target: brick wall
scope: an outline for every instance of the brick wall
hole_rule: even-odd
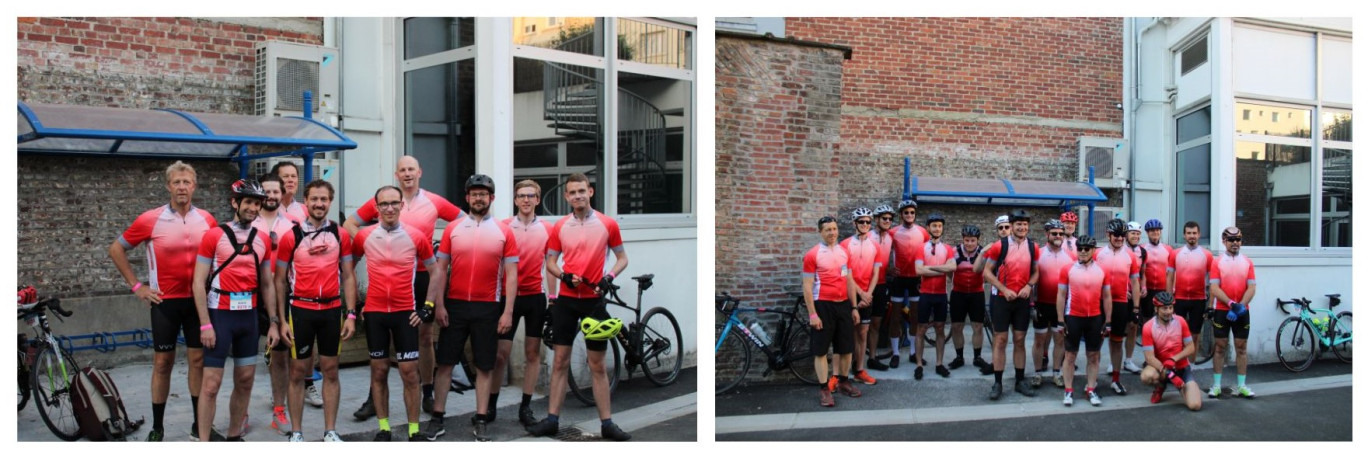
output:
[[[131,108],[172,108],[195,112],[251,114],[253,107],[254,47],[267,39],[322,44],[322,18],[275,19],[108,18],[18,18],[18,100],[28,102]],[[106,254],[106,249],[141,212],[169,201],[163,173],[172,160],[148,160],[63,157],[25,154],[19,156],[18,284],[36,284],[41,294],[72,298],[127,294],[127,288]],[[195,161],[199,182],[194,202],[221,219],[232,217],[225,189],[238,175],[236,164],[223,161]],[[147,279],[142,249],[131,253],[139,278]]]

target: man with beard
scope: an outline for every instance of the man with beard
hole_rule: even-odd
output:
[[[901,201],[898,209],[903,222],[891,230],[893,252],[892,261],[893,278],[889,283],[890,294],[892,303],[890,312],[890,341],[893,355],[888,366],[895,368],[899,367],[901,326],[905,323],[911,325],[913,345],[919,338],[916,321],[918,316],[916,308],[920,300],[920,278],[917,273],[915,261],[930,236],[926,229],[916,223],[918,208],[916,201],[909,199]],[[922,361],[916,354],[916,346],[912,346],[909,362],[915,365]]]
[[[1184,224],[1183,232],[1185,245],[1170,252],[1167,271],[1167,291],[1175,296],[1175,314],[1184,318],[1194,335],[1194,342],[1201,342],[1201,331],[1209,305],[1208,296],[1208,277],[1214,257],[1206,248],[1199,245],[1201,234],[1200,225],[1194,221],[1189,221]]]
[[[258,354],[256,308],[264,308],[268,315],[267,347],[275,346],[279,338],[279,319],[276,314],[275,293],[270,262],[273,256],[269,237],[252,226],[266,194],[258,182],[250,180],[237,180],[231,187],[231,204],[236,216],[231,224],[222,224],[207,231],[201,239],[192,284],[196,306],[201,323],[200,340],[206,349],[198,421],[200,439],[210,438],[210,429],[215,415],[216,399],[223,377],[223,368],[229,355],[234,359],[234,387],[230,401],[230,422],[227,441],[241,441],[255,375],[255,362]]]
[[[930,238],[920,250],[915,261],[916,272],[921,278],[921,296],[918,307],[918,325],[917,337],[924,336],[929,327],[935,329],[937,354],[935,372],[942,377],[949,377],[950,372],[944,365],[945,324],[948,313],[948,297],[946,291],[947,274],[955,272],[954,254],[940,239],[943,234],[945,222],[944,216],[938,213],[931,213],[927,219],[927,226]],[[917,364],[913,377],[918,380],[922,379],[924,371],[920,358],[910,362]],[[915,339],[916,353],[924,356],[925,339]]]
[[[1034,324],[1035,334],[1033,360],[1036,364],[1035,374],[1031,379],[1031,386],[1040,387],[1048,362],[1053,358],[1053,366],[1052,379],[1057,386],[1063,387],[1063,379],[1060,374],[1064,351],[1063,323],[1058,320],[1057,308],[1065,306],[1056,304],[1058,287],[1061,272],[1076,261],[1076,255],[1063,247],[1064,227],[1060,221],[1052,219],[1044,225],[1047,236],[1047,243],[1045,249],[1039,253],[1038,268],[1040,275]],[[1053,355],[1050,354],[1050,345],[1053,340],[1054,346]]]
[[[854,334],[855,355],[852,364],[853,368],[851,378],[864,384],[873,385],[878,382],[864,368],[864,355],[871,316],[872,305],[874,300],[875,279],[881,274],[882,266],[878,252],[880,247],[878,241],[869,234],[873,221],[873,213],[870,209],[862,207],[854,210],[852,216],[856,234],[841,242],[841,247],[846,251],[849,261],[848,265],[857,289],[851,294],[857,296],[857,313],[860,319],[856,322]]]
[[[1077,256],[1077,250],[1076,243],[1078,234],[1076,233],[1077,225],[1079,221],[1078,215],[1074,212],[1070,211],[1066,211],[1060,215],[1060,220],[1064,227],[1064,237],[1062,243],[1063,247],[1071,253]]]
[[[1255,270],[1251,260],[1239,252],[1242,245],[1242,233],[1237,227],[1231,226],[1222,231],[1222,236],[1226,251],[1212,262],[1209,274],[1210,282],[1210,294],[1214,301],[1213,332],[1215,336],[1215,346],[1212,359],[1214,378],[1209,394],[1213,398],[1218,398],[1222,393],[1221,381],[1228,338],[1233,331],[1236,354],[1237,383],[1234,391],[1237,396],[1245,398],[1254,398],[1255,394],[1246,384],[1247,355],[1246,346],[1250,325],[1248,305],[1256,294]]]
[[[1137,375],[1141,370],[1140,366],[1132,361],[1133,352],[1137,341],[1140,327],[1147,318],[1143,313],[1145,309],[1145,298],[1149,297],[1148,289],[1148,283],[1146,266],[1149,260],[1148,250],[1140,244],[1142,227],[1138,222],[1127,222],[1126,245],[1136,256],[1140,263],[1139,298],[1133,301],[1141,305],[1139,309],[1134,310],[1130,322],[1126,328],[1126,334],[1123,351],[1122,369]]]
[[[870,319],[869,333],[867,337],[867,359],[864,364],[866,368],[881,371],[889,370],[889,366],[881,361],[877,353],[880,332],[885,331],[884,317],[888,314],[890,298],[887,281],[889,277],[892,242],[891,230],[895,213],[891,206],[883,204],[874,209],[876,227],[872,232],[874,239],[879,245],[878,261],[882,268],[879,275],[875,277],[876,284],[872,304],[869,311]]]
[[[293,429],[290,422],[290,418],[285,411],[285,399],[288,391],[289,375],[289,345],[282,340],[268,350],[268,366],[272,398],[271,428],[283,435],[288,435]],[[258,216],[252,223],[259,233],[268,235],[272,245],[272,253],[275,253],[281,236],[290,232],[294,222],[281,211],[283,183],[281,177],[268,174],[260,178],[259,182],[267,197],[262,202]],[[258,309],[258,329],[263,337],[268,329],[267,315],[263,309]],[[288,318],[282,306],[279,317]],[[275,263],[272,259],[269,264],[274,273]]]
[[[1200,389],[1192,374],[1191,366],[1188,358],[1196,353],[1195,346],[1185,320],[1174,315],[1174,298],[1170,293],[1161,290],[1153,296],[1155,317],[1144,324],[1142,332],[1142,349],[1147,363],[1141,374],[1142,383],[1156,387],[1151,398],[1151,403],[1159,403],[1168,385],[1171,384],[1178,389],[1190,411],[1200,411],[1202,402]]]

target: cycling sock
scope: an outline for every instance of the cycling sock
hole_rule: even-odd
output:
[[[956,348],[956,354],[957,358],[961,358],[962,359],[964,353],[962,347],[958,347],[960,348]]]
[[[611,417],[609,417],[609,418],[601,420],[601,426],[603,427],[607,427],[613,424]]]
[[[836,377],[839,383],[840,382],[844,382],[848,381],[848,376],[844,375],[840,375]]]
[[[1217,373],[1213,375],[1214,382],[1213,383],[1213,387],[1220,387],[1221,383],[1222,375],[1223,374]]]
[[[558,414],[548,414],[546,418],[545,419],[551,423],[554,424],[558,424],[559,418]]]
[[[305,380],[304,378],[304,384],[306,388],[308,387],[312,387],[314,384],[313,379],[306,378]]]
[[[387,431],[391,430],[388,418],[378,418],[379,429],[383,431]]]
[[[891,346],[895,356],[896,355],[900,354],[899,347],[900,341],[900,337],[889,337]]]
[[[439,425],[444,425],[444,419],[445,413],[440,411],[433,411],[431,414],[431,420]]]
[[[1244,387],[1245,385],[1245,381],[1246,375],[1237,375],[1237,386],[1240,387]]]
[[[191,396],[192,404],[193,422],[197,427],[198,415],[198,406],[199,396]]]
[[[975,348],[973,349],[974,353],[974,357],[977,358],[981,358],[982,348]]]
[[[154,417],[152,430],[160,431],[164,431],[163,422],[166,404],[164,403],[152,403]]]
[[[497,409],[497,404],[499,395],[497,392],[490,394],[488,401],[487,408],[489,410],[493,410]]]
[[[532,397],[532,396],[533,395],[524,393],[521,398],[520,407],[525,407],[529,405]]]
[[[995,382],[996,384],[1000,384],[1002,383],[1003,371],[995,371],[994,374]]]
[[[433,397],[434,389],[434,384],[422,384],[422,393],[424,398],[429,398]]]
[[[1024,380],[1025,374],[1025,369],[1023,368],[1016,368],[1015,371],[1015,377],[1018,381],[1023,380]]]
[[[409,436],[413,436],[419,432],[419,424],[415,422],[409,422],[408,425],[408,432]]]
[[[1113,382],[1119,382],[1120,373],[1120,369],[1114,369],[1111,374],[1111,378]]]

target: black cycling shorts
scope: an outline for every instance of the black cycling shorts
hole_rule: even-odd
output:
[[[164,299],[161,303],[152,305],[150,311],[153,346],[155,352],[174,352],[177,344],[177,336],[183,333],[186,347],[195,349],[202,348],[200,340],[200,322],[193,297],[192,298]]]
[[[530,295],[518,295],[515,299],[512,314],[512,326],[507,333],[498,335],[498,340],[513,341],[517,328],[524,317],[528,320],[525,330],[525,338],[542,338],[543,329],[547,315],[547,300],[544,292]]]
[[[991,310],[993,331],[997,333],[1006,333],[1010,327],[1014,331],[1023,332],[1027,331],[1030,321],[1031,308],[1029,298],[1022,298],[1012,301],[1008,301],[1002,296],[998,295],[993,297],[994,302]]]
[[[299,360],[312,359],[316,341],[319,356],[326,357],[337,357],[340,353],[341,341],[340,337],[343,320],[344,309],[340,307],[318,310],[302,308],[291,306],[287,324],[291,329],[294,336],[294,343],[291,349],[293,358]]]
[[[425,306],[430,280],[430,275],[428,271],[416,271],[413,286],[415,303],[414,310],[419,308]],[[435,313],[426,320],[422,322],[426,323],[432,323],[435,319]]]
[[[587,298],[579,298],[560,296],[554,306],[550,308],[550,316],[552,323],[552,344],[568,346],[573,345],[573,341],[580,333],[580,322],[585,317],[591,317],[601,321],[611,317],[606,310],[606,305],[602,299],[597,297]],[[602,352],[607,350],[608,344],[607,340],[585,340],[586,350]]]
[[[1231,322],[1227,317],[1228,311],[1222,310],[1216,310],[1213,314],[1213,332],[1216,339],[1225,339],[1233,333],[1236,340],[1244,340],[1248,338],[1250,325],[1250,313],[1247,312],[1243,315],[1239,316],[1237,320]]]
[[[1126,326],[1135,320],[1134,316],[1132,300],[1129,296],[1125,302],[1117,302],[1113,299],[1113,304],[1110,324],[1111,326],[1111,331],[1110,335],[1113,340],[1119,340],[1123,338],[1127,335]]]
[[[1187,321],[1190,331],[1194,334],[1200,334],[1206,320],[1205,313],[1210,301],[1205,299],[1199,300],[1175,300],[1175,315],[1182,317]]]
[[[948,314],[948,301],[947,294],[922,294],[917,309],[918,322],[922,324],[931,323],[941,323],[945,322]]]
[[[1155,308],[1153,302],[1154,297],[1160,290],[1149,290],[1143,297],[1141,301],[1140,314],[1136,319],[1136,324],[1143,324],[1147,322],[1155,316]]]
[[[1069,315],[1065,317],[1065,351],[1073,353],[1078,353],[1080,342],[1086,340],[1086,352],[1099,352],[1103,344],[1104,317],[1100,314],[1092,317],[1082,317]]]
[[[852,354],[854,350],[854,325],[849,301],[828,301],[816,300],[813,305],[822,323],[822,330],[811,330],[811,344],[814,355],[825,355],[829,346],[833,348],[836,355]]]
[[[393,345],[397,362],[408,362],[417,360],[419,355],[418,329],[409,323],[413,311],[398,311],[394,312],[365,312],[366,338],[370,359],[388,359],[390,346]]]
[[[271,324],[267,313],[263,307],[256,307],[257,329],[260,338],[265,338],[269,332]],[[282,340],[278,340],[277,344],[268,350],[278,352],[290,351],[290,347]],[[281,317],[282,322],[288,321],[289,317]],[[263,346],[266,341],[262,340]]]
[[[952,290],[949,301],[950,303],[949,314],[951,323],[964,323],[966,315],[970,322],[979,323],[983,323],[985,315],[984,298],[983,292],[961,292]]]
[[[204,368],[223,368],[229,355],[233,358],[235,367],[255,365],[258,354],[258,338],[257,323],[254,312],[250,310],[242,310],[236,311],[216,309],[209,309],[208,313],[215,335],[216,345],[212,348],[206,348],[204,354]]]
[[[1033,322],[1033,327],[1037,333],[1043,333],[1054,327],[1059,326],[1058,311],[1057,306],[1052,303],[1047,303],[1037,302],[1035,306],[1035,316]]]
[[[467,339],[471,342],[474,362],[474,367],[488,372],[494,368],[497,352],[497,343],[498,339],[497,326],[502,310],[502,302],[473,302],[446,298],[444,305],[448,318],[448,326],[440,328],[435,361],[440,365],[455,365],[464,353]]]
[[[873,292],[873,303],[869,309],[868,314],[861,312],[862,323],[867,323],[864,318],[882,318],[887,314],[888,306],[890,299],[888,283],[876,285]]]
[[[910,307],[915,307],[918,301],[920,294],[921,277],[899,277],[892,278],[887,284],[891,300],[900,308],[905,299],[910,305]]]

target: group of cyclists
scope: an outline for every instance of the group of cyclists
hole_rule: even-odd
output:
[[[337,373],[341,342],[352,337],[362,319],[370,362],[369,398],[354,415],[359,422],[377,416],[379,429],[374,441],[391,440],[388,375],[392,348],[401,379],[408,441],[434,441],[445,433],[446,382],[470,341],[478,405],[471,421],[475,440],[489,442],[488,425],[496,420],[498,395],[518,324],[525,319],[525,370],[518,420],[533,436],[556,435],[566,386],[571,344],[582,328],[618,330],[622,323],[608,316],[599,298],[629,263],[616,221],[590,207],[594,191],[585,174],[570,175],[563,194],[573,212],[552,224],[536,216],[543,190],[527,179],[514,185],[516,216],[500,221],[491,218],[496,188],[491,177],[475,173],[464,184],[467,213],[440,196],[420,187],[422,171],[414,156],[401,156],[396,165],[396,186],[385,185],[342,224],[327,219],[336,193],[329,182],[317,179],[302,186],[302,202],[295,201],[300,172],[294,162],[282,161],[258,180],[242,179],[230,185],[232,215],[225,224],[192,203],[197,176],[192,166],[178,160],[164,172],[171,202],[142,213],[109,248],[109,255],[133,294],[149,306],[155,352],[151,386],[153,422],[147,441],[164,440],[164,418],[178,335],[184,336],[194,419],[190,427],[192,440],[241,441],[245,434],[261,336],[269,352],[273,412],[270,425],[292,441],[303,441],[303,403],[323,408],[323,441],[342,441],[335,428],[341,389]],[[612,421],[603,362],[606,341],[586,342],[593,377],[600,420],[603,438],[622,441],[632,437]],[[543,327],[549,321],[554,352],[547,417],[537,420],[530,406],[540,371]],[[212,426],[227,358],[233,359],[230,423],[225,437]],[[146,246],[147,280],[140,279],[129,262],[128,251],[140,245]],[[356,267],[364,260],[368,281],[363,300],[358,293]],[[432,243],[438,219],[448,222],[438,243]],[[315,365],[322,374],[322,394],[312,384]],[[429,412],[430,420],[420,426],[418,410]],[[608,251],[614,252],[615,263],[606,267]]]
[[[833,392],[856,398],[862,394],[855,382],[872,386],[878,382],[868,371],[890,371],[900,366],[902,339],[911,340],[907,361],[916,380],[923,379],[929,358],[925,333],[934,329],[934,372],[945,379],[966,364],[964,328],[967,317],[972,333],[972,365],[993,378],[989,400],[1001,399],[1010,329],[1016,393],[1032,398],[1047,377],[1064,390],[1062,404],[1073,406],[1076,356],[1082,344],[1086,358],[1084,396],[1092,406],[1101,406],[1098,376],[1110,376],[1110,389],[1118,396],[1130,392],[1120,379],[1122,370],[1139,375],[1142,383],[1154,387],[1151,402],[1159,403],[1170,384],[1179,391],[1188,409],[1200,410],[1203,391],[1193,377],[1190,360],[1205,319],[1211,317],[1216,342],[1209,398],[1221,397],[1225,344],[1233,332],[1236,357],[1235,395],[1251,399],[1255,394],[1246,383],[1249,304],[1257,291],[1253,263],[1241,253],[1242,233],[1234,226],[1221,232],[1225,251],[1217,256],[1199,244],[1202,227],[1192,220],[1183,225],[1184,246],[1175,248],[1161,242],[1165,225],[1156,218],[1142,224],[1115,219],[1106,222],[1105,241],[1077,232],[1078,216],[1069,210],[1044,223],[1045,243],[1028,238],[1033,217],[1021,208],[995,219],[996,239],[981,245],[981,230],[974,224],[962,225],[958,245],[945,241],[946,218],[934,212],[918,225],[918,204],[908,198],[894,207],[856,208],[850,216],[856,233],[838,243],[839,221],[829,215],[816,222],[821,239],[803,258],[802,282],[812,339],[821,406],[835,407]],[[1026,378],[1026,339],[1028,328],[1034,328],[1033,376]],[[982,359],[984,327],[992,327],[992,362]],[[879,334],[886,333],[892,352],[887,357],[878,355]],[[1101,371],[1101,346],[1109,341],[1110,365]],[[1143,353],[1140,363],[1132,360],[1137,340]],[[956,356],[947,360],[946,341],[951,340]]]

